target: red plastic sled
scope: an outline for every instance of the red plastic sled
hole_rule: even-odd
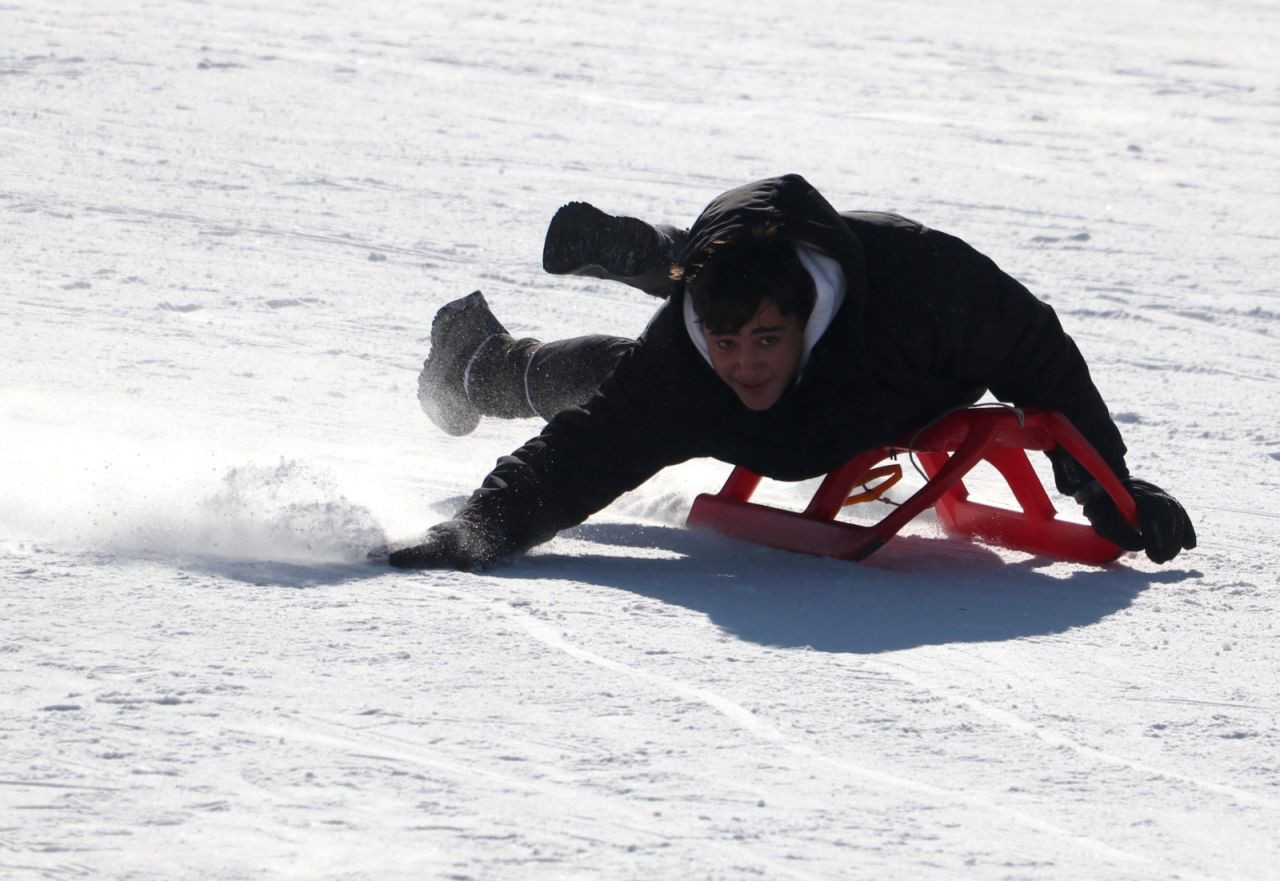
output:
[[[1061,413],[1037,408],[974,407],[955,411],[912,435],[855,456],[824,479],[805,510],[798,513],[748,501],[762,478],[742,467],[735,468],[719,493],[698,495],[687,518],[688,526],[704,526],[726,535],[791,551],[863,561],[926,508],[935,506],[938,519],[947,532],[1046,557],[1098,565],[1116,559],[1124,550],[1096,534],[1089,525],[1060,519],[1025,452],[1063,447],[1097,480],[1129,522],[1136,525],[1136,508],[1130,495],[1094,448]],[[873,526],[835,520],[855,486],[866,484],[878,462],[904,452],[915,452],[929,479],[921,488]],[[983,459],[1004,476],[1021,511],[971,501],[961,478]],[[857,496],[875,496],[885,485]]]

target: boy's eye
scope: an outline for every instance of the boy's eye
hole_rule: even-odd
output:
[[[762,347],[773,347],[778,341],[778,337],[774,336],[763,336],[758,339],[759,343]]]

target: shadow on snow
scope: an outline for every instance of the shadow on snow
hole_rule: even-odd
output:
[[[809,557],[732,540],[709,533],[672,527],[625,524],[589,524],[565,533],[566,537],[608,546],[624,546],[667,554],[654,559],[588,554],[568,556],[546,553],[527,557],[488,573],[492,576],[577,581],[615,588],[698,611],[727,632],[754,643],[784,647],[807,647],[824,652],[873,653],[946,643],[998,641],[1053,634],[1093,624],[1128,607],[1148,586],[1199,577],[1198,572],[1174,569],[1152,574],[1130,569],[1119,563],[1103,568],[1074,567],[1064,576],[1040,571],[1053,562],[1035,558],[1009,562],[987,547],[971,542],[900,535],[864,563]]]
[[[213,558],[197,558],[187,560],[186,569],[260,587],[313,588],[342,585],[381,577],[387,574],[389,568],[384,561],[361,563],[298,563],[267,561],[241,561]]]

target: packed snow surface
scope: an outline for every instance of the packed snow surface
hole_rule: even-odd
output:
[[[0,877],[8,879],[665,879],[1273,879],[1280,873],[1280,735],[1277,731],[1280,409],[1280,7],[1249,0],[721,3],[446,0],[360,3],[11,0],[0,5]],[[565,200],[684,225],[718,192],[747,180],[801,172],[841,208],[890,209],[966,238],[1053,305],[1085,354],[1129,446],[1132,472],[1175,492],[1195,518],[1201,546],[1161,568],[1134,554],[1105,569],[1062,564],[946,537],[925,517],[863,565],[793,555],[682,528],[693,495],[719,486],[728,466],[699,461],[674,469],[533,553],[481,574],[393,572],[364,558],[381,540],[408,540],[455,509],[498,457],[538,430],[534,423],[486,421],[468,438],[445,437],[420,414],[414,392],[435,308],[478,287],[517,335],[638,334],[656,303],[619,285],[543,275],[538,263],[545,222]],[[812,486],[771,486],[767,497],[798,506]]]

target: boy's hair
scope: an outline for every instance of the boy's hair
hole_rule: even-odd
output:
[[[792,242],[754,238],[726,244],[717,249],[686,286],[687,294],[691,297],[694,310],[706,331],[713,334],[734,334],[759,312],[765,300],[773,301],[782,315],[798,315],[802,322],[807,320],[816,300],[816,291],[812,278],[801,263]]]

